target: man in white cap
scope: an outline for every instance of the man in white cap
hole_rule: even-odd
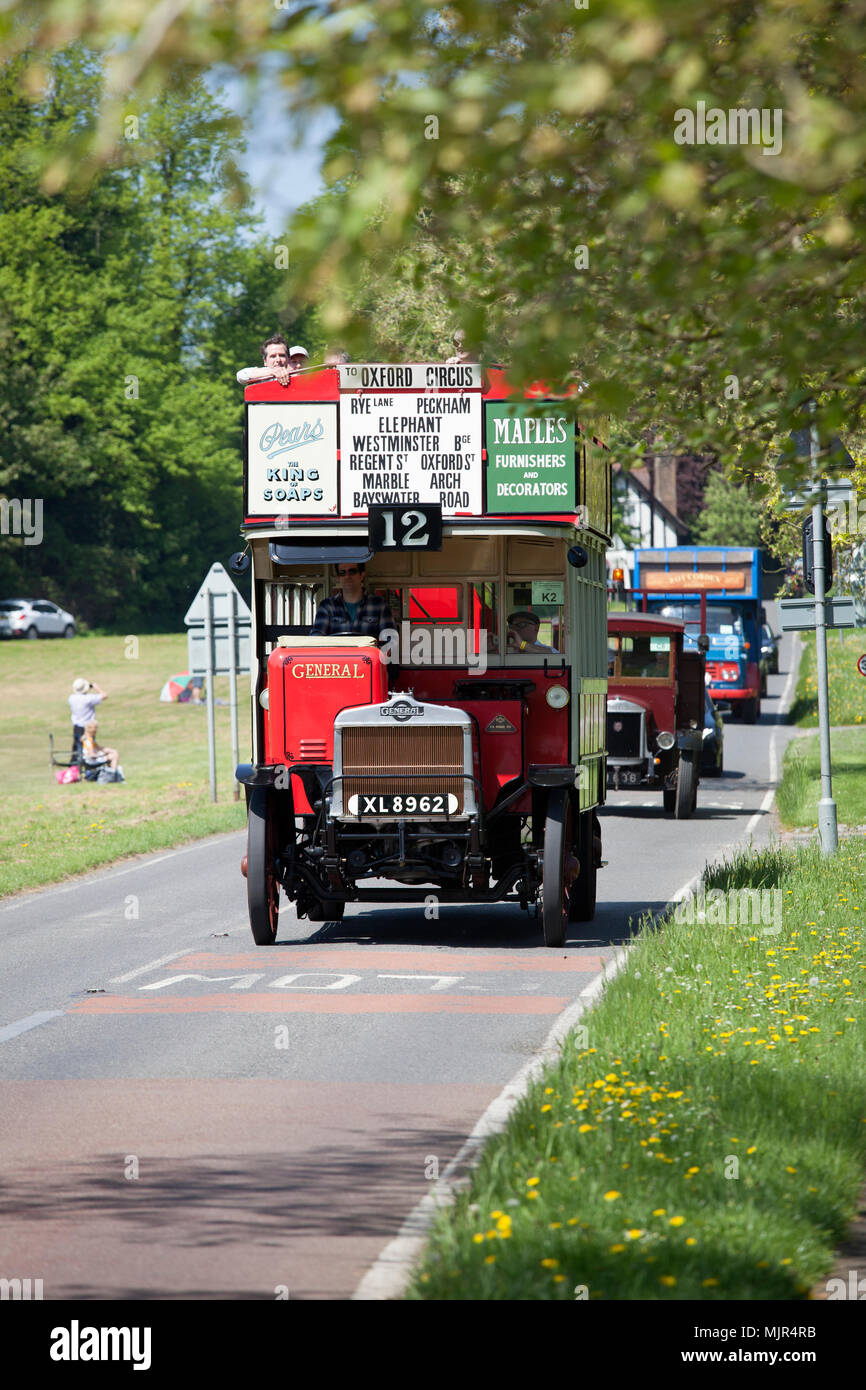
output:
[[[304,365],[309,355],[303,347],[296,346],[289,349],[285,339],[278,334],[267,340],[262,346],[263,366],[259,368],[244,368],[237,372],[236,377],[239,383],[244,384],[268,380],[277,380],[282,386],[287,386],[294,372]]]
[[[73,740],[72,757],[76,757],[79,751],[82,737],[86,725],[95,718],[95,709],[107,696],[99,686],[78,677],[73,683],[73,693],[68,697],[73,727]]]

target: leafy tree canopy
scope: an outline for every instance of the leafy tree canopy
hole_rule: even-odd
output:
[[[45,52],[82,34],[108,54],[109,76],[98,125],[58,126],[40,165],[45,187],[58,188],[73,176],[81,149],[110,162],[131,96],[150,97],[180,60],[197,69],[227,62],[253,78],[265,63],[281,73],[287,110],[303,115],[334,107],[344,123],[326,158],[325,176],[334,195],[299,222],[292,243],[298,281],[318,308],[324,334],[365,353],[370,325],[356,291],[363,265],[401,255],[421,224],[436,255],[414,267],[446,317],[513,364],[516,376],[586,381],[583,409],[622,420],[621,449],[641,449],[646,428],[662,429],[667,444],[736,459],[747,474],[758,468],[772,439],[783,444],[810,396],[818,400],[821,435],[863,426],[865,381],[861,342],[866,92],[860,0],[743,0],[726,7],[704,0],[612,0],[569,6],[562,0],[505,5],[475,0],[436,5],[420,0],[276,0],[179,1],[171,7],[97,0],[82,8],[60,0],[11,0],[0,20],[0,56],[34,43]],[[761,142],[714,143],[680,143],[702,102],[706,112],[753,111],[766,122]],[[396,339],[411,343],[419,319],[415,302],[394,302]],[[21,100],[40,90],[39,74],[31,69]],[[777,466],[788,477],[798,466],[783,452]]]

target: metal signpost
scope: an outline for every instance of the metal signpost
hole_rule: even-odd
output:
[[[828,501],[846,502],[852,491],[849,481],[838,482],[818,477],[819,442],[816,426],[812,424],[809,431],[809,446],[812,482],[804,496],[791,499],[790,508],[798,510],[811,502],[811,539],[813,562],[814,598],[780,600],[781,626],[783,631],[814,629],[816,633],[816,655],[821,775],[821,795],[818,805],[818,827],[822,853],[826,855],[834,853],[838,847],[837,810],[832,791],[829,704],[826,633],[828,627],[854,626],[856,622],[854,598],[828,598],[826,592],[827,558],[825,554],[825,524],[824,507]],[[795,435],[795,443],[800,444],[800,439]]]
[[[250,673],[250,642],[251,612],[222,565],[216,562],[208,573],[185,616],[185,623],[188,629],[188,664],[191,675],[206,677],[209,765],[211,800],[217,801],[215,731],[214,676],[228,674],[230,682],[230,713],[233,767],[239,763],[237,700],[237,675]],[[240,790],[236,780],[233,785],[233,799],[239,800]]]

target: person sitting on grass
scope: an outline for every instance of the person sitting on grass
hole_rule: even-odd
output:
[[[93,779],[87,775],[95,771],[97,775],[95,780],[108,781],[124,781],[122,770],[118,767],[119,755],[116,749],[100,746],[96,740],[96,733],[98,725],[96,720],[89,720],[85,727],[82,743],[82,752],[85,764],[85,775],[88,781]]]

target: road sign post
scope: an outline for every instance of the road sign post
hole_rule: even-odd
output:
[[[230,685],[230,714],[233,768],[237,767],[239,760],[238,738],[237,675],[249,674],[251,612],[222,565],[216,562],[206,576],[185,617],[188,634],[188,664],[192,676],[206,676],[210,788],[212,801],[217,801],[216,767],[214,679],[218,675],[228,674]],[[239,785],[233,781],[233,798],[239,800]]]
[[[204,598],[204,614],[206,695],[208,738],[210,794],[213,802],[217,800],[215,743],[214,667],[213,638],[213,596],[210,590],[206,588]]]
[[[821,777],[821,797],[818,804],[818,824],[822,853],[827,856],[838,849],[837,810],[832,794],[832,784],[827,657],[827,631],[825,607],[826,581],[824,498],[823,494],[812,507],[812,528],[816,629],[816,651]],[[817,456],[818,444],[816,427],[812,424],[811,431],[813,461]]]

